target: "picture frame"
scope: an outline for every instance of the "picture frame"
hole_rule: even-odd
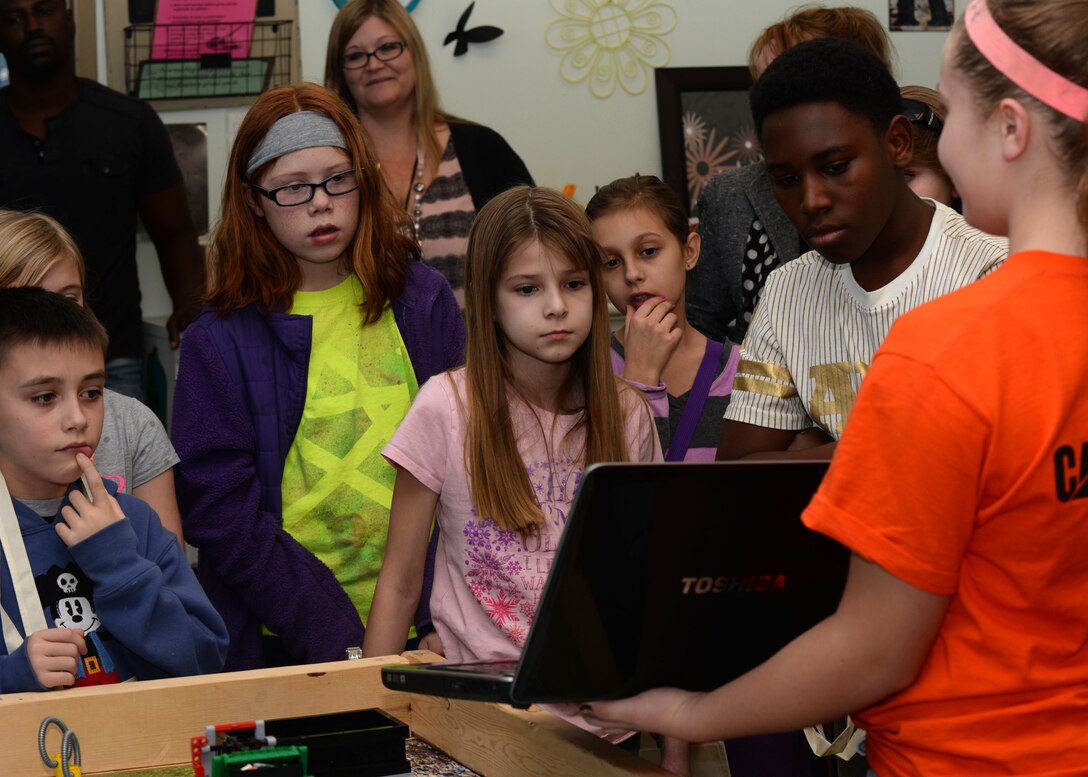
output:
[[[655,77],[663,180],[674,189],[693,215],[700,194],[708,181],[720,171],[762,160],[762,154],[748,104],[748,93],[752,80],[747,67],[739,66],[656,68]]]
[[[956,17],[955,0],[889,0],[889,21],[888,30],[893,31],[949,31]]]

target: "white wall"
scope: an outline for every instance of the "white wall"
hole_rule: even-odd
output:
[[[444,36],[454,29],[469,0],[421,0],[413,15],[426,43],[444,107],[454,113],[488,125],[499,131],[520,154],[539,184],[560,188],[569,182],[577,186],[575,198],[584,204],[596,186],[635,172],[661,174],[655,94],[652,78],[646,91],[635,97],[618,88],[608,100],[593,98],[586,83],[568,84],[557,72],[563,55],[545,44],[545,28],[559,16],[547,0],[477,0],[468,27],[487,24],[501,27],[506,33],[494,42],[472,45],[465,56],[453,58],[453,46],[443,47]],[[677,27],[664,38],[672,51],[668,67],[745,65],[749,42],[765,27],[799,5],[796,0],[664,0],[678,13]],[[897,76],[901,84],[935,85],[945,32],[890,33],[898,58]],[[303,79],[322,82],[328,31],[337,11],[332,0],[299,0]],[[229,148],[228,125],[243,109],[163,112],[166,123],[207,121],[209,132],[209,195],[214,220]],[[170,310],[150,245],[141,247],[141,270],[145,315],[160,315]],[[887,0],[857,0],[854,4],[872,10],[886,26],[889,12]]]

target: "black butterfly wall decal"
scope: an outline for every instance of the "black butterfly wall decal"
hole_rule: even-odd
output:
[[[466,30],[465,28],[475,4],[473,0],[461,16],[455,30],[447,35],[444,41],[444,46],[456,41],[454,56],[461,56],[467,52],[470,43],[482,43],[492,41],[505,33],[502,29],[492,26],[481,26]]]

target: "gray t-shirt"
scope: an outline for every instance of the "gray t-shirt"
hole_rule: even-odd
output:
[[[111,479],[118,483],[119,491],[130,494],[137,487],[142,486],[180,461],[161,423],[151,410],[138,400],[106,389],[104,393],[104,421],[101,439],[94,456],[95,467],[104,479]]]
[[[59,498],[40,500],[31,500],[29,499],[19,500],[47,522],[51,522],[60,510],[64,500],[63,496]]]

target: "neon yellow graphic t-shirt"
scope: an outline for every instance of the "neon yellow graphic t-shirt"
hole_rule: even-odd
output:
[[[395,471],[380,453],[399,425],[419,388],[391,308],[376,323],[362,328],[360,304],[365,293],[357,276],[351,275],[335,287],[319,292],[296,292],[290,313],[312,317],[313,325],[305,404],[299,428],[287,453],[282,483],[284,529],[330,568],[366,622],[385,548]]]

